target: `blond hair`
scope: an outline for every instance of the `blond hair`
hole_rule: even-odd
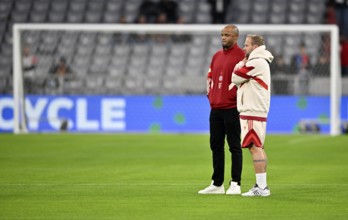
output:
[[[254,45],[260,46],[265,44],[264,41],[264,40],[263,36],[259,35],[246,35],[248,36],[246,37],[251,39],[251,44]]]

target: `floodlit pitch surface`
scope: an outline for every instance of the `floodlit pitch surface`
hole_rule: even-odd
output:
[[[211,169],[211,155],[208,143],[209,135],[172,135],[168,134],[132,135],[81,135],[57,134],[11,135],[0,135],[0,219],[210,219],[348,219],[348,136],[335,137],[312,135],[266,136],[266,150],[269,158],[268,181],[272,196],[268,197],[246,198],[239,196],[215,195],[197,195],[198,191],[210,184]],[[247,191],[255,182],[251,159],[248,150],[244,150],[244,161],[242,191]],[[226,148],[226,176],[225,187],[228,187],[230,159]]]

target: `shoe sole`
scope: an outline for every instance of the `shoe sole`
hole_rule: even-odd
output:
[[[221,194],[221,195],[226,193],[224,192],[211,192],[207,193],[205,192],[198,192],[198,194],[205,195],[210,195],[208,194],[214,195],[215,194],[216,195]]]
[[[261,197],[259,196],[263,197],[266,197],[271,195],[271,194],[257,195],[243,195],[242,193],[242,196],[247,197]]]
[[[230,193],[226,192],[226,195],[241,195],[241,193]]]

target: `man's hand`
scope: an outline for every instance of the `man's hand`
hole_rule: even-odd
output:
[[[228,91],[229,89],[229,91],[233,89],[234,86],[237,86],[233,83],[232,82],[229,86]]]
[[[236,65],[233,71],[233,72],[241,68],[246,64],[247,58],[245,58],[237,64]]]

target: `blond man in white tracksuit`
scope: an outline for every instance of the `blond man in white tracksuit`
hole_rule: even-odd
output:
[[[256,183],[254,187],[247,192],[242,194],[242,196],[270,196],[270,191],[267,185],[266,173],[267,157],[264,148],[264,144],[266,133],[266,123],[270,105],[270,94],[271,88],[270,69],[269,64],[272,62],[273,58],[272,54],[266,50],[263,37],[258,35],[248,35],[245,40],[245,44],[243,49],[247,57],[237,65],[232,75],[232,82],[231,86],[238,85],[237,96],[237,108],[240,113],[241,133],[242,147],[249,149],[252,155],[254,167],[256,175]]]

